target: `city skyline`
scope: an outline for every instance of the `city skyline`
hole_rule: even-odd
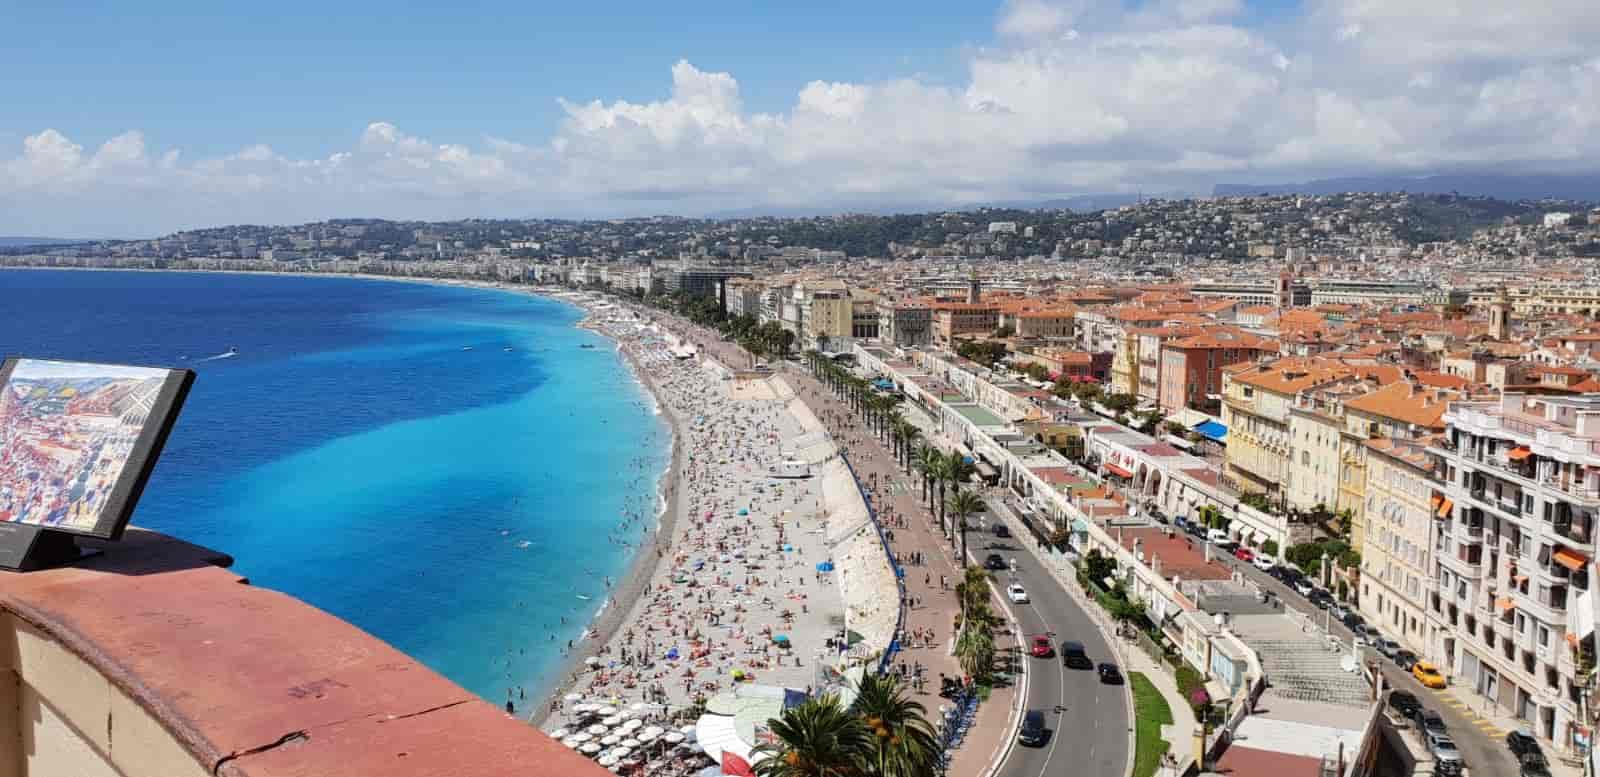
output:
[[[1596,169],[1600,63],[1582,44],[1600,34],[1600,17],[1574,1],[1516,10],[1475,9],[1440,3],[1245,3],[1222,0],[1124,5],[1026,0],[989,6],[748,12],[718,7],[631,10],[628,24],[592,15],[483,6],[452,17],[436,12],[379,21],[364,7],[338,11],[291,6],[269,20],[231,13],[226,20],[172,6],[144,16],[27,8],[0,63],[18,74],[0,131],[0,233],[69,237],[146,237],[184,228],[231,223],[290,223],[336,217],[414,218],[695,215],[742,209],[872,209],[900,204],[954,205],[1113,192],[1207,193],[1213,184],[1284,182],[1343,175],[1418,175],[1442,172],[1584,172]],[[192,56],[172,53],[174,36]]]

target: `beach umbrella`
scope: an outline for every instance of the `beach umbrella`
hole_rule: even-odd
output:
[[[639,740],[631,738],[628,738],[619,743],[621,747],[630,748],[637,748],[641,744]]]
[[[629,706],[629,710],[636,712],[643,712],[649,709],[652,706],[643,701],[637,702]]]
[[[615,734],[608,734],[599,740],[600,744],[608,747],[617,745],[621,741],[621,737]]]
[[[606,726],[615,726],[621,723],[623,719],[621,715],[612,715],[604,718],[600,723]]]
[[[596,656],[590,656],[585,659],[585,663],[592,667],[597,666],[601,663],[601,659]]]
[[[740,516],[749,516],[749,511],[745,508],[740,508],[737,514]]]
[[[791,639],[785,634],[778,634],[772,637],[772,642],[787,646]]]
[[[596,760],[598,765],[609,768],[617,764],[618,760],[615,756],[607,755]]]
[[[580,743],[588,742],[594,739],[593,735],[586,732],[579,732],[570,738]]]
[[[607,726],[600,724],[595,724],[590,726],[586,730],[587,733],[593,736],[600,736],[605,734],[608,730]]]
[[[632,754],[632,749],[625,747],[619,747],[612,751],[614,756],[620,759]]]
[[[581,701],[582,698],[581,694],[575,693],[568,693],[563,697],[564,701],[571,703]]]
[[[550,738],[559,740],[567,738],[571,733],[567,728],[560,728],[550,733]]]
[[[596,713],[606,716],[614,715],[619,711],[615,706],[607,705],[598,709]]]
[[[562,744],[569,748],[576,749],[582,742],[575,737],[569,737],[561,740]]]
[[[683,742],[685,738],[685,735],[676,731],[665,733],[662,737],[664,741],[670,744],[677,744]]]
[[[590,742],[592,743],[585,743],[578,749],[585,754],[592,755],[599,752],[601,749],[600,745]]]

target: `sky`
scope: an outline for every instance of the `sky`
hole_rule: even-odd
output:
[[[295,223],[329,218],[598,217],[775,210],[944,206],[1134,191],[1203,195],[1215,183],[1275,183],[1333,176],[1457,172],[1593,172],[1600,168],[1600,12],[1592,0],[1145,0],[938,0],[542,3],[469,0],[417,9],[367,0],[241,4],[175,0],[9,4],[0,71],[0,236],[139,237],[227,223]]]

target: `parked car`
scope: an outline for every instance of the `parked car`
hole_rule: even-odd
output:
[[[1251,561],[1254,557],[1254,553],[1249,547],[1238,547],[1233,552],[1234,557],[1242,561]]]
[[[1345,616],[1341,618],[1341,622],[1348,628],[1352,629],[1359,625],[1365,626],[1366,622],[1359,614],[1353,611],[1348,611]]]
[[[1040,710],[1027,710],[1024,715],[1018,734],[1018,740],[1020,744],[1032,747],[1038,747],[1043,745],[1047,738],[1047,731],[1044,724],[1044,713]]]
[[[1355,643],[1361,645],[1370,645],[1374,644],[1375,640],[1373,633],[1369,632],[1364,625],[1358,624],[1350,629]]]
[[[1296,592],[1303,596],[1310,597],[1313,592],[1317,590],[1313,582],[1309,579],[1302,577],[1294,582],[1293,586]]]
[[[1331,616],[1336,620],[1343,622],[1346,617],[1352,613],[1342,604],[1335,602],[1331,602],[1327,608]]]
[[[1396,665],[1403,670],[1409,672],[1418,661],[1418,656],[1411,651],[1402,649],[1396,653],[1393,659]]]
[[[1519,760],[1525,756],[1532,754],[1543,755],[1542,750],[1536,738],[1520,731],[1512,731],[1507,734],[1505,738],[1506,745]]]
[[[1010,529],[1004,524],[998,522],[994,524],[992,529],[994,536],[1001,538],[1009,538],[1011,535]]]
[[[1263,554],[1256,554],[1252,560],[1252,564],[1259,570],[1269,573],[1276,568],[1276,564],[1271,557]]]
[[[1411,719],[1421,707],[1420,701],[1411,692],[1395,690],[1390,692],[1387,702],[1388,706],[1406,718]]]
[[[1433,664],[1424,661],[1415,663],[1412,669],[1412,673],[1415,678],[1426,687],[1434,689],[1441,689],[1446,687],[1447,683],[1444,677]]]
[[[1230,539],[1228,533],[1222,529],[1211,529],[1206,532],[1206,537],[1209,542],[1223,548],[1229,548],[1233,547],[1235,543]]]
[[[1541,753],[1531,753],[1520,758],[1519,763],[1519,777],[1551,777],[1548,762]]]
[[[1007,565],[1001,554],[988,554],[985,560],[984,565],[986,569],[997,571],[1006,569]]]
[[[1419,707],[1413,716],[1413,722],[1420,734],[1434,733],[1443,734],[1448,730],[1441,716],[1434,711]]]
[[[1100,663],[1097,669],[1100,680],[1103,684],[1114,685],[1120,685],[1124,682],[1123,677],[1119,670],[1114,664],[1108,663]]]
[[[1017,583],[1011,583],[1007,588],[1007,597],[1014,603],[1029,603],[1029,598],[1027,592],[1021,584]]]
[[[1061,644],[1060,650],[1063,660],[1063,665],[1069,668],[1078,669],[1094,669],[1094,664],[1088,656],[1085,648],[1082,643],[1071,641],[1066,641]]]
[[[1378,653],[1390,659],[1394,659],[1396,655],[1401,649],[1399,643],[1387,638],[1380,638],[1374,641],[1374,646]]]
[[[1424,736],[1428,751],[1433,755],[1436,764],[1435,769],[1435,775],[1459,775],[1464,764],[1460,753],[1452,739],[1446,733],[1429,733]]]
[[[1307,597],[1310,602],[1317,607],[1325,610],[1334,605],[1334,600],[1327,592],[1320,589],[1313,589],[1311,594]]]
[[[1204,539],[1207,535],[1207,531],[1205,527],[1199,523],[1195,522],[1186,522],[1183,527],[1186,532],[1197,538]]]
[[[1048,635],[1036,635],[1032,637],[1030,651],[1034,657],[1049,658],[1055,656],[1055,651],[1052,643]]]

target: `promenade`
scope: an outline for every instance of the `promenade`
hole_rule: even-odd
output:
[[[901,559],[908,605],[901,635],[901,651],[892,662],[891,671],[924,678],[925,683],[915,696],[933,717],[945,701],[937,696],[940,676],[960,677],[961,671],[953,652],[955,618],[959,611],[953,585],[961,573],[951,544],[942,539],[936,516],[920,498],[920,477],[900,470],[889,451],[851,409],[805,369],[791,365],[781,372],[844,452],[888,534],[890,549]],[[948,774],[957,777],[984,776],[1011,743],[1009,722],[1017,704],[1017,687],[1004,685],[994,688],[989,701],[979,706],[977,720],[953,758]],[[718,333],[673,318],[675,325],[691,333],[700,350],[737,369],[753,364],[750,356],[735,344],[723,341]],[[996,645],[1002,667],[1010,655],[1021,661],[1014,631],[996,633]],[[1000,582],[996,582],[996,611],[1005,612],[998,603]],[[931,636],[926,641],[914,636],[923,632]],[[905,563],[912,558],[922,558],[921,564]]]

